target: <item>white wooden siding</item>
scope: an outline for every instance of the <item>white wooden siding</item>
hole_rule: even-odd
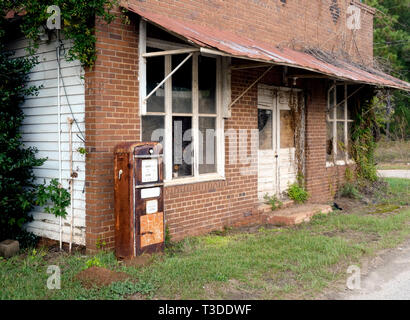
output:
[[[57,70],[56,47],[55,40],[48,43],[41,43],[37,51],[39,58],[39,64],[35,66],[30,74],[30,85],[43,86],[38,96],[27,97],[27,99],[22,107],[25,115],[25,119],[22,127],[23,141],[26,146],[32,146],[38,149],[38,157],[47,157],[48,159],[42,166],[34,169],[37,183],[43,183],[45,178],[47,183],[53,178],[59,178],[58,130],[57,95]],[[78,61],[67,61],[62,58],[60,63],[62,78],[60,85],[64,83],[66,90],[60,87],[61,101],[61,122],[62,178],[62,183],[65,188],[69,188],[68,180],[70,175],[69,150],[69,140],[67,118],[76,118],[83,135],[85,131],[85,106],[84,71]],[[74,224],[73,241],[77,244],[85,245],[85,156],[76,151],[80,147],[84,147],[84,143],[76,136],[79,132],[77,125],[73,122],[73,170],[78,172],[78,176],[74,181]],[[31,231],[38,235],[59,241],[59,219],[50,214],[46,213],[40,207],[36,207],[32,213],[35,220],[27,225],[27,230]],[[28,40],[24,39],[19,39],[10,44],[9,48],[15,51],[15,56],[18,57],[27,55]],[[63,241],[68,242],[70,238],[70,206],[66,209],[69,214],[63,222]],[[71,44],[67,41],[63,41],[66,50],[68,50]],[[67,98],[71,106],[73,115],[70,111]]]

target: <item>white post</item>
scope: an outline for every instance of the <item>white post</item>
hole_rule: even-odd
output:
[[[59,172],[59,183],[61,186],[62,182],[62,165],[61,142],[61,110],[60,83],[60,30],[57,30],[57,48],[56,46],[57,54],[57,104],[58,126],[58,150]],[[62,250],[62,218],[60,215],[59,220],[59,240],[60,250]]]

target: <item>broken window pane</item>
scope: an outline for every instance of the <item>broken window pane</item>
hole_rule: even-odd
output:
[[[334,87],[333,89],[329,91],[329,102],[328,111],[329,119],[334,119],[334,107],[335,103],[334,99],[335,89]]]
[[[216,118],[212,117],[199,117],[199,174],[210,173],[215,173],[216,171],[216,122]]]
[[[192,167],[192,147],[192,117],[174,116],[172,122],[173,146],[173,165],[172,172],[173,178],[188,176],[193,176]]]
[[[348,122],[347,124],[348,128],[348,135],[347,133],[348,139],[348,149],[347,147],[348,152],[347,157],[348,155],[348,159],[352,159],[352,151],[353,143],[352,136],[353,124],[352,122]]]
[[[183,64],[172,76],[172,109],[173,113],[192,113],[192,58],[191,58]],[[172,69],[174,70],[186,57],[186,55],[173,55],[172,58]]]
[[[146,69],[146,94],[148,95],[164,78],[164,57],[151,57],[146,59],[147,60]],[[164,105],[165,97],[164,84],[147,100],[147,112],[165,112]]]
[[[338,121],[339,120],[341,120],[345,119],[344,111],[345,105],[344,101],[345,99],[345,86],[343,85],[340,85],[336,86],[336,102],[337,106],[336,108],[337,112],[336,112]]]
[[[259,140],[259,150],[272,150],[273,148],[272,122],[272,112],[271,110],[263,109],[258,109],[258,118]]]
[[[326,148],[326,161],[331,162],[333,161],[333,126],[334,122],[327,122],[327,129]]]
[[[203,56],[198,56],[198,63],[199,69],[198,74],[199,96],[199,113],[208,114],[216,114],[216,60],[217,59]]]
[[[337,122],[337,160],[345,160],[346,148],[344,130],[345,122]]]

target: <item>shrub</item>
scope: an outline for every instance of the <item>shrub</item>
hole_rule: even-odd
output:
[[[290,185],[287,192],[290,199],[294,200],[297,203],[303,203],[307,201],[309,197],[309,193],[297,183],[293,183],[295,184]]]
[[[36,189],[32,168],[43,164],[45,159],[36,159],[36,148],[27,148],[22,144],[20,129],[24,116],[20,107],[26,96],[35,95],[39,92],[37,87],[27,87],[28,77],[29,72],[37,62],[35,58],[19,58],[13,59],[12,53],[6,51],[0,44],[0,163],[0,241],[9,238],[18,238],[28,240],[29,244],[35,238],[27,235],[22,229],[23,225],[33,219],[29,214],[34,205]]]

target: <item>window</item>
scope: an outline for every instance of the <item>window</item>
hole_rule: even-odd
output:
[[[258,109],[258,118],[259,140],[259,150],[272,150],[273,148],[273,143],[272,120],[272,110],[264,109]]]
[[[326,159],[329,164],[346,164],[351,159],[349,149],[350,145],[351,129],[352,120],[349,105],[351,99],[348,99],[348,88],[346,84],[335,85],[330,88],[328,92],[327,132],[327,140],[326,149],[327,155]]]
[[[146,101],[146,113],[141,117],[142,131],[141,137],[143,141],[160,141],[164,147],[165,169],[165,181],[185,182],[190,181],[222,178],[224,170],[224,148],[223,121],[220,103],[221,90],[218,86],[221,82],[220,57],[206,56],[195,52]],[[150,57],[146,58],[146,93],[148,94],[162,82],[166,76],[174,70],[187,58],[187,53],[170,55]],[[147,52],[153,52],[158,50],[151,48],[147,48]]]

